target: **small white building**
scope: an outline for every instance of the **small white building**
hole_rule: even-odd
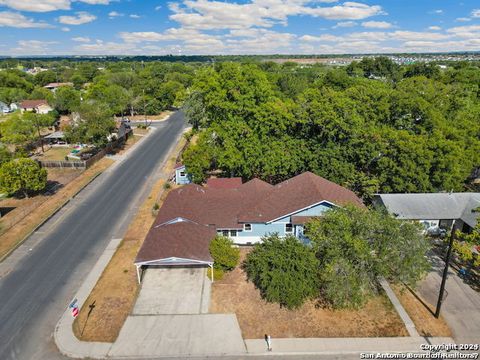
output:
[[[175,183],[178,185],[184,185],[189,184],[191,183],[191,179],[190,175],[186,172],[186,168],[184,164],[180,163],[179,163],[174,167],[175,173]]]
[[[49,103],[45,100],[25,100],[21,102],[20,107],[22,113],[26,111],[30,111],[35,112],[39,114],[46,114],[54,109],[48,104]]]

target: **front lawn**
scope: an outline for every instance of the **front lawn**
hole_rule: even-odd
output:
[[[236,313],[244,339],[264,338],[265,332],[276,338],[297,337],[301,338],[318,337],[380,337],[409,336],[401,320],[386,296],[382,295],[374,297],[361,310],[334,310],[322,307],[315,301],[308,301],[297,310],[289,310],[274,303],[268,303],[262,299],[259,292],[251,282],[247,282],[246,275],[240,266],[226,274],[222,280],[216,281],[213,285],[210,312],[215,313]],[[243,248],[241,252],[241,262],[245,257],[248,249]]]
[[[40,154],[37,158],[38,160],[49,161],[64,161],[66,156],[72,151],[73,147],[51,147],[51,148],[47,150],[42,154]]]

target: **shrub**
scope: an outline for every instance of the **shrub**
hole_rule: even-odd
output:
[[[290,309],[300,307],[306,299],[315,297],[318,293],[318,267],[319,263],[313,250],[301,243],[293,236],[288,236],[285,238],[280,238],[277,234],[262,238],[263,242],[255,245],[254,250],[248,254],[243,266],[247,274],[248,279],[253,282],[260,291],[263,298],[270,302],[275,302]]]
[[[163,189],[165,190],[169,190],[171,188],[171,184],[169,182],[165,182],[163,185]]]
[[[211,242],[209,246],[209,250],[212,257],[214,261],[214,268],[226,271],[232,270],[237,265],[239,260],[240,252],[238,248],[233,247],[233,241],[227,237],[217,235]]]
[[[213,268],[213,273],[214,281],[220,280],[223,279],[224,273],[223,269]],[[207,276],[210,280],[211,278],[211,276],[212,268],[209,267],[207,270]]]
[[[160,207],[158,203],[156,203],[153,205],[153,209],[154,211],[159,210]]]

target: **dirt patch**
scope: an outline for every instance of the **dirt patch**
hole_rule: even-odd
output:
[[[155,217],[152,210],[155,203],[161,204],[167,193],[164,189],[165,179],[160,179],[154,186],[149,196],[142,205],[129,227],[124,238],[83,306],[74,322],[73,327],[74,334],[81,340],[86,341],[114,342],[118,335],[127,317],[132,311],[139,289],[135,267],[133,262],[140,247],[154,221]],[[164,174],[168,174],[173,171],[176,156],[169,158],[163,170]],[[174,151],[176,155],[186,143],[182,137]],[[95,304],[94,310],[89,314],[89,305]]]
[[[215,313],[236,313],[243,337],[247,339],[254,339],[263,338],[265,332],[276,338],[282,338],[295,337],[299,338],[320,337],[381,337],[408,336],[408,332],[386,296],[378,296],[372,299],[361,310],[334,310],[317,307],[315,301],[308,302],[296,310],[289,310],[281,307],[277,304],[268,303],[261,298],[259,292],[251,282],[247,282],[246,274],[238,267],[231,272],[226,274],[223,279],[213,284],[210,312]],[[248,250],[243,248],[241,252],[243,260]]]
[[[418,295],[414,293],[405,287],[399,286],[392,286],[393,290],[408,314],[414,323],[417,330],[422,336],[435,337],[451,337],[452,334],[448,326],[442,317],[438,319],[434,317],[433,312],[435,308],[424,300]]]
[[[172,111],[164,111],[160,113],[153,115],[142,115],[140,114],[132,116],[127,116],[130,121],[143,121],[146,119],[149,121],[162,121],[166,119],[166,117],[172,113]],[[121,120],[121,118],[117,118],[117,120]]]
[[[79,175],[73,170],[48,169],[49,173],[48,177],[50,184],[59,185],[52,188],[52,193],[48,193],[25,199],[6,199],[1,202],[1,206],[10,206],[14,204],[16,209],[7,214],[1,221],[4,231],[0,237],[0,259],[19,244],[28,234],[73,196],[93,178],[102,172],[114,162],[109,159],[103,159]]]

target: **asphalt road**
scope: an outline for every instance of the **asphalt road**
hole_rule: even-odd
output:
[[[177,111],[168,121],[152,125],[157,127],[153,134],[142,141],[138,146],[122,163],[103,174],[82,191],[69,206],[52,219],[0,266],[0,359],[19,359],[23,360],[48,359],[62,359],[53,341],[53,330],[58,320],[84,278],[112,238],[121,238],[135,209],[148,192],[152,178],[170,148],[184,128],[185,123],[183,114]]]

